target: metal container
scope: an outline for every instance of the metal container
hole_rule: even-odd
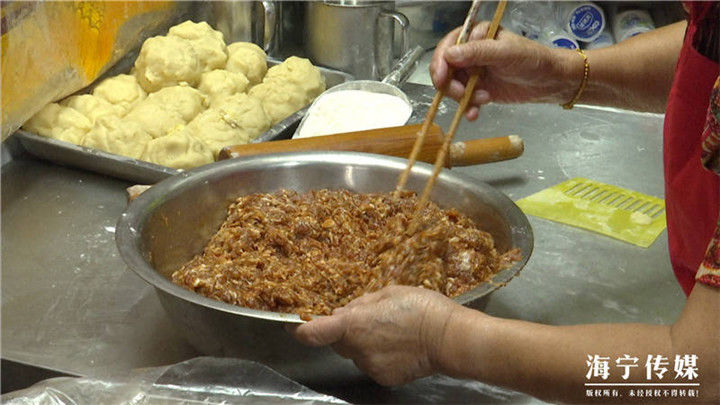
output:
[[[405,159],[351,152],[301,152],[221,161],[170,178],[150,188],[129,205],[116,226],[116,240],[119,251],[127,266],[154,287],[166,312],[190,343],[204,354],[238,357],[262,362],[291,378],[306,384],[345,380],[361,375],[353,364],[335,354],[328,348],[312,348],[301,345],[283,330],[283,323],[301,323],[298,315],[263,311],[245,308],[210,299],[180,287],[170,281],[171,274],[202,249],[225,218],[227,206],[239,196],[260,192],[272,192],[283,188],[304,191],[323,188],[352,190],[358,192],[391,192],[406,163]],[[494,236],[497,249],[502,252],[514,247],[520,249],[523,259],[495,276],[492,283],[485,283],[454,299],[459,303],[471,305],[515,276],[529,259],[533,245],[533,234],[526,217],[510,199],[490,186],[469,177],[445,170],[438,177],[431,199],[443,207],[453,207],[474,219],[484,229]],[[433,170],[429,164],[417,163],[411,173],[407,188],[420,191]]]
[[[209,3],[203,12],[207,14],[207,20],[210,25],[222,32],[227,43],[242,41],[255,43],[269,53],[281,46],[279,42],[280,38],[279,32],[282,19],[282,2],[272,1],[214,1]]]
[[[393,10],[394,2],[369,1],[325,0],[327,1],[306,2],[306,44],[309,57],[316,63],[347,72],[359,79],[376,80],[387,75],[390,71],[395,55],[405,54],[409,48],[408,33],[408,20],[404,15]],[[393,26],[396,22],[400,28],[401,36],[401,49],[396,52],[393,45]]]
[[[453,29],[462,25],[469,9],[471,2],[465,1],[428,1],[406,0],[398,0],[396,3],[396,10],[406,16],[409,22],[409,38],[410,46],[415,46],[419,45],[428,50],[434,48],[442,37]],[[402,40],[400,36],[396,35],[396,46],[399,46]]]
[[[293,138],[297,138],[300,133],[307,119],[312,113],[314,108],[318,102],[323,96],[334,92],[346,90],[360,90],[377,93],[387,94],[398,97],[403,100],[412,112],[413,108],[411,101],[408,97],[398,86],[402,85],[407,79],[414,69],[418,60],[423,55],[423,50],[420,46],[408,51],[393,68],[393,69],[382,81],[364,80],[359,80],[349,81],[330,88],[317,97],[310,106],[307,112],[303,117],[293,135]]]
[[[83,169],[143,184],[152,184],[183,171],[172,168],[71,143],[42,136],[20,129],[12,136],[18,139],[25,150],[35,156],[55,163]],[[291,138],[300,121],[309,107],[309,105],[287,117],[256,138],[252,143]],[[352,80],[352,76],[338,71],[319,67],[328,88]],[[268,57],[268,66],[273,66],[282,62]],[[113,70],[114,74],[125,72],[130,68]]]

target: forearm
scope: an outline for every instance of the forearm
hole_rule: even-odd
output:
[[[686,22],[681,21],[629,39],[607,48],[586,51],[590,67],[589,82],[578,103],[618,107],[641,111],[664,112],[675,69],[685,32]],[[563,96],[568,99],[557,101],[561,103],[571,100],[583,76],[583,61],[575,52],[567,50],[555,50],[567,78],[565,85],[568,89]]]
[[[543,399],[577,402],[585,399],[584,383],[588,368],[585,363],[587,356],[597,354],[615,359],[626,353],[644,360],[648,354],[667,356],[671,349],[669,326],[600,324],[571,326],[550,326],[521,321],[494,318],[464,308],[454,319],[446,332],[446,350],[442,356],[443,372],[455,377],[475,379],[525,392]],[[465,330],[462,334],[452,332],[457,327],[456,331]]]
[[[639,360],[628,381],[621,380],[614,363],[609,365],[616,371],[606,382],[636,382],[645,380],[645,362],[648,355],[664,356],[669,360],[668,373],[674,374],[673,363],[675,355],[697,355],[698,378],[693,382],[700,382],[700,398],[709,401],[720,398],[720,336],[720,314],[708,308],[718,308],[720,304],[720,293],[718,289],[698,284],[694,289],[681,316],[674,325],[620,324],[597,324],[570,326],[551,326],[521,321],[495,318],[464,307],[457,307],[447,322],[436,368],[442,372],[455,377],[471,378],[529,393],[544,399],[576,402],[586,400],[584,386],[586,382],[588,355],[600,355],[613,361],[627,354]]]

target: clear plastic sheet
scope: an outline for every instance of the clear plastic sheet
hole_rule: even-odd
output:
[[[262,402],[268,404],[342,404],[347,403],[334,397],[318,393],[288,379],[267,367],[257,363],[239,359],[200,357],[169,366],[141,369],[130,374],[106,378],[82,378],[64,377],[48,379],[25,389],[3,395],[1,399],[3,404],[24,405],[138,404],[237,404]]]

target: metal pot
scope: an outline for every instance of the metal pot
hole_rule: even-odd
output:
[[[408,31],[408,20],[403,14],[393,11],[394,3],[385,1],[358,1],[326,0],[306,2],[306,43],[308,55],[314,62],[350,73],[358,79],[376,80],[387,75],[390,71],[395,56],[404,54],[409,50]],[[393,23],[400,25],[401,49],[396,52],[393,45]]]
[[[280,38],[279,32],[282,19],[282,2],[270,1],[212,1],[206,11],[208,23],[224,34],[225,42],[230,43],[239,41],[252,42],[258,45],[268,53],[280,47],[279,42]]]
[[[434,48],[442,37],[453,29],[462,25],[469,9],[471,3],[467,1],[432,1],[400,0],[396,2],[396,10],[407,16],[409,23],[409,39],[411,47],[419,45],[428,50]],[[403,40],[396,35],[396,45]]]
[[[245,308],[210,299],[173,284],[169,276],[203,248],[224,219],[227,206],[239,196],[259,192],[270,192],[285,188],[301,191],[324,188],[369,192],[391,191],[406,164],[405,159],[351,152],[303,152],[220,161],[167,179],[150,188],[129,205],[116,226],[116,240],[120,254],[128,267],[154,287],[166,312],[192,345],[204,354],[239,357],[264,363],[291,378],[306,384],[345,380],[361,375],[354,365],[326,348],[305,347],[294,340],[283,330],[283,324],[301,322],[298,315],[263,311]],[[459,303],[471,305],[515,276],[529,259],[533,245],[533,235],[526,217],[514,203],[502,193],[475,179],[445,170],[438,179],[430,199],[442,206],[455,208],[476,220],[480,226],[494,236],[497,249],[502,252],[512,247],[520,248],[523,258],[512,267],[497,274],[491,283],[485,283],[454,299]],[[432,172],[431,165],[418,163],[411,172],[407,188],[420,191]]]

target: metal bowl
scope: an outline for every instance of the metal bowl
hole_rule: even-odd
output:
[[[339,357],[326,348],[308,348],[297,343],[282,328],[282,324],[302,322],[297,315],[256,310],[232,305],[204,297],[172,283],[169,275],[201,250],[224,219],[227,206],[239,196],[259,192],[271,192],[285,188],[302,192],[320,188],[346,189],[358,192],[384,192],[392,190],[406,163],[404,159],[352,152],[303,152],[235,159],[218,162],[164,180],[143,193],[129,205],[116,226],[116,240],[120,254],[130,269],[154,287],[165,310],[192,345],[205,354],[240,357],[265,363],[291,378],[306,383],[348,378],[359,373],[352,363]],[[532,251],[533,235],[526,217],[510,199],[492,187],[466,176],[446,170],[439,177],[430,199],[443,207],[453,207],[474,219],[480,227],[493,235],[499,252],[516,246],[522,253],[522,260],[495,276],[492,283],[485,283],[456,298],[457,302],[469,305],[511,279],[525,265]],[[420,191],[433,168],[429,165],[418,162],[409,177],[408,189]]]

